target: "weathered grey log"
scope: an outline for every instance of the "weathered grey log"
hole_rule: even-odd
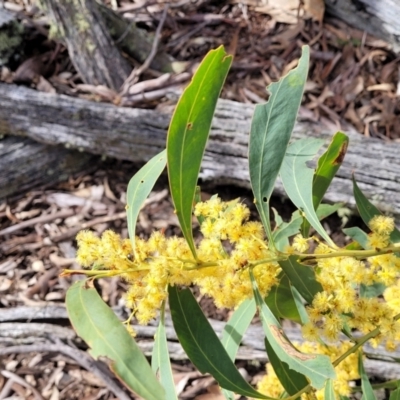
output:
[[[52,305],[43,307],[35,307],[23,306],[7,309],[0,309],[0,350],[2,345],[26,344],[47,339],[49,331],[61,339],[75,335],[71,329],[53,324],[51,322],[69,318],[64,307]],[[373,348],[367,344],[363,349],[371,356],[366,360],[365,367],[369,375],[386,380],[391,379],[400,379],[400,364],[394,362],[390,357],[400,357],[400,351],[388,353],[383,346]],[[260,324],[251,325],[244,336],[236,358],[240,360],[256,360],[264,363],[268,360],[263,341],[264,333]],[[150,326],[133,325],[137,335],[138,344],[147,356],[151,356],[154,344],[153,340],[157,328],[155,324]],[[168,347],[171,359],[176,360],[186,360],[187,356],[179,343],[169,315],[166,317],[166,334],[168,341]],[[299,329],[294,327],[286,327],[285,332],[291,341],[300,343],[303,341]],[[211,325],[219,337],[221,337],[225,322],[208,319]],[[114,309],[121,319],[127,319],[120,316],[126,312],[120,306]],[[29,319],[30,323],[15,322]],[[34,323],[35,320],[47,321],[45,323]]]
[[[396,0],[356,0],[352,1],[346,0],[325,0],[327,12],[332,15],[341,19],[349,25],[357,29],[363,30],[376,37],[383,39],[392,45],[394,51],[400,52],[400,28],[398,23],[400,16],[400,3]]]
[[[28,138],[21,138],[13,136],[9,136],[0,140],[0,199],[15,195],[19,195],[26,191],[37,187],[62,181],[68,179],[69,175],[87,168],[96,158],[88,153],[82,153],[76,150],[69,150],[62,146],[54,146],[38,143]],[[2,133],[4,133],[4,126],[2,126]]]
[[[65,96],[57,96],[40,93],[24,87],[0,84],[0,133],[4,126],[13,134],[28,137],[47,144],[58,144],[102,155],[143,163],[165,148],[165,140],[171,114],[153,110],[133,109],[117,107],[111,104],[97,103]],[[378,139],[368,138],[349,130],[350,144],[344,163],[325,198],[329,202],[345,202],[350,208],[354,208],[354,201],[352,193],[352,174],[354,173],[360,187],[366,194],[381,210],[393,213],[400,221],[400,143],[392,142],[388,143]],[[254,106],[226,100],[219,100],[212,126],[211,135],[202,165],[201,178],[208,181],[250,187],[247,156],[248,135]],[[299,120],[294,129],[294,138],[311,137],[326,138],[328,143],[334,132],[319,124],[304,120]],[[276,186],[276,194],[284,195],[283,186],[278,182]]]
[[[104,85],[114,89],[118,90],[129,75],[131,68],[127,60],[123,57],[114,43],[108,31],[99,9],[95,0],[69,1],[47,0],[41,0],[45,9],[50,15],[57,27],[58,32],[65,41],[67,45],[69,55],[72,62],[85,83],[95,85]]]

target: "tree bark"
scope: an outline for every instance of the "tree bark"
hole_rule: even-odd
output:
[[[0,84],[0,133],[5,130],[14,135],[25,136],[40,142],[54,145],[58,144],[97,154],[143,163],[165,148],[166,136],[172,112],[161,112],[156,110],[133,109],[117,107],[111,104],[97,103],[65,96],[40,93],[28,88],[11,85]],[[382,211],[392,212],[400,222],[400,143],[365,137],[353,131],[346,131],[350,138],[350,145],[343,164],[324,199],[329,202],[343,202],[354,210],[355,204],[352,192],[352,178],[353,172],[361,189]],[[204,180],[219,184],[233,184],[250,188],[247,154],[250,126],[254,105],[244,104],[226,100],[219,100],[212,126],[210,138],[203,161],[200,177]],[[299,118],[293,133],[293,138],[316,137],[327,139],[327,144],[334,133],[333,129],[311,121]],[[274,192],[279,195],[285,195],[282,185],[278,180]]]
[[[376,37],[383,39],[392,45],[394,51],[400,52],[400,30],[398,22],[400,17],[400,3],[396,0],[325,0],[327,11],[330,14],[341,19],[349,25],[356,28],[363,30]]]
[[[81,153],[75,150],[68,150],[62,146],[52,146],[38,143],[28,138],[21,138],[10,136],[0,140],[0,185],[0,199],[21,194],[38,186],[42,186],[56,183],[68,179],[69,175],[86,168],[97,158],[87,153]]]
[[[85,83],[95,85],[104,85],[114,89],[118,90],[129,75],[131,68],[127,60],[123,58],[113,41],[108,31],[104,22],[100,11],[95,0],[67,1],[69,0],[41,0],[46,10],[50,15],[55,23],[60,34],[66,42],[70,58],[76,69]]]

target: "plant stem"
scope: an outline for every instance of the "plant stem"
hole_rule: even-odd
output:
[[[396,251],[399,251],[399,248],[395,246],[390,246],[383,249],[361,250],[342,250],[326,254],[310,254],[294,253],[294,255],[298,256],[300,260],[305,260],[303,261],[309,260],[330,258],[339,257],[347,257],[362,258],[366,258],[379,255],[390,254]]]

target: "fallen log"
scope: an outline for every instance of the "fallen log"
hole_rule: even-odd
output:
[[[21,138],[10,136],[0,140],[0,185],[0,199],[21,194],[37,186],[42,186],[51,184],[65,180],[72,174],[87,168],[97,158],[89,153],[81,153],[76,150],[69,150],[60,145],[54,146],[39,143],[27,138]]]
[[[55,145],[59,144],[82,151],[143,163],[165,148],[166,134],[171,116],[171,112],[117,107],[111,104],[96,103],[81,99],[36,92],[30,89],[13,85],[0,84],[0,133],[6,131],[14,135],[30,138],[42,143]],[[353,210],[355,205],[352,193],[352,174],[354,173],[360,187],[375,204],[383,211],[393,213],[400,222],[400,143],[383,141],[378,139],[365,137],[349,129],[350,144],[344,163],[325,198],[326,202],[343,202]],[[216,184],[232,184],[250,188],[247,155],[248,136],[254,105],[244,104],[226,100],[219,100],[212,126],[210,139],[205,153],[200,176],[204,181],[211,181]],[[331,128],[300,117],[294,129],[294,138],[311,137],[327,138],[327,144],[335,131]],[[276,195],[284,195],[283,186],[278,182],[275,189]]]
[[[342,20],[352,27],[365,31],[374,36],[384,40],[392,45],[393,51],[400,52],[400,29],[398,23],[400,15],[400,3],[395,0],[359,0],[355,1],[341,0],[324,0],[328,14],[332,15]]]
[[[8,354],[7,350],[3,351],[1,349],[18,344],[40,343],[48,337],[48,332],[52,332],[55,336],[62,340],[69,339],[76,339],[74,332],[68,327],[64,326],[64,320],[68,318],[66,310],[63,306],[49,305],[42,307],[21,306],[7,309],[0,309],[0,356]],[[400,365],[392,359],[400,356],[400,351],[388,352],[381,344],[377,349],[366,343],[364,350],[368,355],[365,364],[366,371],[369,375],[386,380],[400,378]],[[251,324],[243,338],[236,357],[237,360],[256,360],[264,363],[268,361],[263,339],[264,335],[262,326],[258,324]],[[134,325],[134,329],[137,334],[137,341],[140,348],[147,356],[151,356],[154,345],[154,336],[156,332],[156,320],[153,324],[148,326]],[[166,323],[166,334],[168,341],[169,354],[172,360],[187,360],[187,356],[179,343],[169,314],[167,314]],[[291,325],[285,327],[285,332],[291,341],[298,343],[303,342],[299,328]],[[209,319],[211,325],[220,338],[226,322]],[[121,320],[125,320],[130,311],[117,306],[114,310]],[[41,323],[31,322],[41,320]],[[17,322],[15,321],[30,321],[28,322]]]

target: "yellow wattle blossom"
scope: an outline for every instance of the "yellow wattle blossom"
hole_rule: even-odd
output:
[[[110,271],[113,275],[118,274],[130,284],[126,296],[127,305],[133,309],[134,314],[140,323],[146,324],[156,317],[162,301],[166,299],[168,285],[197,285],[202,294],[212,297],[217,307],[234,308],[253,294],[248,272],[250,263],[265,259],[266,261],[252,268],[262,296],[265,296],[277,282],[276,277],[279,272],[279,266],[264,240],[264,231],[260,222],[248,221],[250,210],[238,200],[223,202],[217,197],[213,197],[209,201],[196,204],[195,215],[204,218],[201,228],[204,237],[197,246],[198,261],[194,259],[189,247],[184,239],[175,237],[167,238],[160,232],[154,232],[147,241],[136,237],[134,250],[130,242],[111,231],[105,231],[100,239],[91,232],[85,230],[77,236],[78,248],[77,260],[84,267],[94,267]]]

